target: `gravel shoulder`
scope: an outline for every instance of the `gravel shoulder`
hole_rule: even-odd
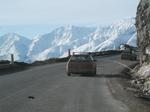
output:
[[[140,98],[139,98],[135,95],[137,94],[137,90],[132,86],[131,82],[132,80],[128,73],[129,71],[128,69],[124,69],[123,71],[122,69],[122,76],[124,77],[120,78],[108,79],[107,82],[109,88],[114,98],[121,101],[122,102],[129,108],[129,112],[148,112],[150,111],[149,108],[150,102],[148,99]]]

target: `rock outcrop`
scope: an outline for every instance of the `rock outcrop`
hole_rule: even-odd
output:
[[[137,41],[138,43],[137,42],[140,52],[140,64],[142,65],[144,63],[150,63],[150,0],[141,0],[138,6],[137,11],[136,23],[137,31]]]
[[[138,6],[137,11],[136,23],[137,33],[137,42],[140,52],[140,67],[135,75],[137,79],[133,82],[136,82],[136,85],[139,89],[140,87],[141,92],[143,97],[150,98],[150,0],[141,0]]]

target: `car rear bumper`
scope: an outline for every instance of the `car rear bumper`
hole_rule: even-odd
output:
[[[79,69],[69,69],[68,71],[69,73],[78,74],[96,74],[96,69],[95,68],[91,70],[87,69],[81,69],[83,70]]]
[[[87,62],[71,62],[67,64],[67,68],[65,69],[67,69],[67,73],[68,73],[71,74],[69,73],[76,74],[96,74],[96,63],[94,62],[89,62],[91,63]]]

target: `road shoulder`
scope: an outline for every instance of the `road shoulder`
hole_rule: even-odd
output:
[[[121,78],[117,78],[107,79],[107,83],[110,91],[111,91],[112,96],[117,100],[121,101],[122,102],[128,107],[130,111],[128,112],[149,112],[149,109],[150,101],[143,99],[137,98],[135,95],[136,90],[132,87],[130,81],[131,83],[131,77],[129,77],[128,73],[127,75],[128,70],[126,69],[124,69],[121,74],[122,75],[124,76]]]

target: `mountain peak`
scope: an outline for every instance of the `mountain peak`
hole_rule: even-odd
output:
[[[12,37],[18,36],[19,38],[20,36],[20,35],[16,33],[8,33],[3,36]]]

